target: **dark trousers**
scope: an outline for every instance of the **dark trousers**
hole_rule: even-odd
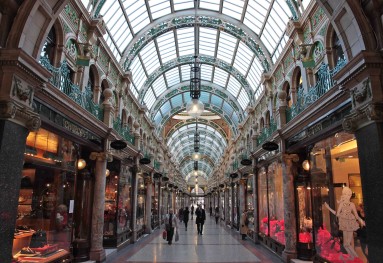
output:
[[[168,227],[167,230],[167,238],[168,244],[171,244],[172,242],[173,237],[174,233],[174,227]]]
[[[197,223],[197,228],[198,234],[202,234],[203,228],[203,223]]]
[[[187,229],[188,221],[189,220],[185,221],[184,219],[185,228]]]
[[[218,224],[219,218],[220,217],[215,217],[216,223],[217,224]]]

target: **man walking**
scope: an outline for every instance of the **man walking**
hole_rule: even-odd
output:
[[[203,228],[204,222],[206,219],[206,215],[205,210],[200,206],[202,205],[198,205],[198,206],[195,213],[196,215],[196,221],[198,234],[202,235]]]

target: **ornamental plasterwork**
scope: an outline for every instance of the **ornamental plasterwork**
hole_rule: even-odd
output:
[[[151,41],[161,35],[171,30],[186,27],[194,27],[196,23],[197,26],[218,29],[234,36],[239,39],[251,49],[255,53],[259,60],[265,71],[269,71],[271,62],[269,62],[265,56],[268,52],[262,50],[258,43],[253,39],[242,29],[230,23],[218,18],[204,16],[200,16],[196,18],[193,16],[186,16],[182,17],[178,17],[168,21],[165,21],[151,28],[145,35],[141,37],[125,55],[126,59],[123,63],[123,69],[128,70],[131,64],[140,51]]]
[[[34,92],[33,88],[26,83],[22,83],[24,82],[16,77],[13,78],[12,92],[12,96],[25,103],[30,106],[32,105],[33,100],[33,96]]]
[[[185,64],[189,64],[194,62],[194,56],[183,56],[169,61],[158,68],[150,75],[149,75],[142,88],[139,95],[139,100],[142,104],[146,93],[151,85],[153,84],[156,79],[167,71],[175,67],[180,66]],[[246,77],[241,74],[236,68],[225,62],[221,60],[211,56],[199,56],[199,59],[202,64],[206,64],[214,66],[219,68],[227,72],[236,78],[237,80],[242,86],[246,91],[250,101],[253,96],[253,92],[250,87],[249,83],[247,82]]]
[[[66,46],[66,53],[67,55],[75,60],[77,59],[77,55],[78,53],[75,41],[73,39],[69,39]]]
[[[239,123],[243,121],[245,117],[245,113],[240,106],[237,101],[230,93],[225,90],[225,91],[218,90],[217,86],[214,88],[210,86],[202,85],[201,86],[201,91],[212,93],[216,95],[221,98],[229,104],[237,114],[239,119]],[[180,94],[186,93],[190,91],[190,86],[183,86],[173,90],[169,90],[166,94],[160,96],[157,100],[149,114],[149,118],[153,121],[157,113],[160,109],[167,101],[171,100],[171,98]]]
[[[369,102],[372,98],[371,83],[369,78],[368,78],[355,87],[351,89],[350,88],[350,92],[352,103],[353,110],[354,109],[358,108]]]
[[[323,57],[325,55],[324,48],[321,42],[320,41],[316,41],[314,45],[313,56],[315,63],[319,62]]]
[[[78,15],[76,11],[70,3],[68,3],[64,8],[64,12],[63,12],[68,19],[65,19],[65,21],[69,21],[70,22],[69,24],[70,28],[71,26],[72,32],[76,32],[78,28],[79,20],[80,22]]]

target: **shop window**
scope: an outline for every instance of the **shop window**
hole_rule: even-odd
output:
[[[137,186],[138,188],[137,208],[136,213],[137,216],[136,221],[137,219],[136,223],[139,230],[140,229],[144,227],[145,221],[144,223],[145,212],[146,190],[143,177],[139,175],[137,180],[138,184]]]
[[[267,194],[267,179],[266,172],[265,168],[261,168],[258,175],[258,188],[259,210],[259,231],[263,234],[267,236],[269,233],[269,220],[268,215]]]
[[[356,140],[353,135],[341,132],[322,141],[316,143],[310,155],[311,167],[310,173],[312,185],[313,205],[313,225],[315,236],[315,245],[318,256],[331,262],[353,258],[349,253],[355,253],[357,255],[352,262],[367,262],[366,256],[365,243],[366,237],[358,236],[359,229],[361,229],[357,219],[362,215],[363,197],[361,189],[359,164]],[[352,221],[352,226],[345,231],[344,224],[344,217],[338,217],[335,215],[338,210],[338,205],[346,202],[348,207],[355,207],[357,212],[356,214],[351,210],[347,212],[348,223]],[[347,240],[347,233],[350,233],[352,246],[348,247],[343,244]],[[346,191],[350,191],[350,196],[345,198]]]
[[[116,222],[117,204],[116,199],[117,201],[118,183],[118,174],[112,170],[112,172],[108,169],[106,169],[106,175],[105,173],[106,179],[105,197],[104,220],[104,239],[111,238],[115,236],[116,226],[115,227]]]
[[[68,252],[71,244],[71,230],[73,219],[75,170],[74,165],[76,158],[76,148],[72,142],[53,133],[45,129],[41,129],[36,132],[30,132],[26,140],[25,160],[20,183],[20,191],[18,201],[18,212],[12,252],[14,257],[18,258],[30,248],[28,253],[32,253],[31,249],[36,255],[38,251],[42,254]],[[36,232],[43,237],[41,242],[37,245],[35,236],[37,236]],[[42,259],[38,255],[37,259]]]
[[[124,167],[120,175],[118,186],[118,200],[117,231],[117,235],[126,232],[131,232],[132,228],[131,223],[132,206],[131,195],[131,179],[132,177],[128,167]]]
[[[254,198],[253,191],[254,187],[253,182],[253,175],[248,178],[246,188],[246,207],[248,211],[248,216],[247,214],[250,223],[249,224],[249,229],[252,231],[254,231],[254,211],[253,196]]]

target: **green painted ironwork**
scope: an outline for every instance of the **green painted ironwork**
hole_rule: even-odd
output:
[[[295,22],[296,21],[299,19],[298,15],[298,11],[297,11],[298,9],[296,0],[286,0],[286,2],[292,14],[292,18]]]
[[[155,170],[159,171],[161,164],[161,163],[155,160],[154,159],[154,163],[153,166]]]
[[[135,140],[134,136],[130,133],[129,128],[129,127],[122,125],[121,119],[117,117],[113,123],[113,128],[123,139],[127,141],[132,145],[134,145],[135,141]]]
[[[333,79],[333,76],[342,68],[346,65],[346,58],[339,58],[337,64],[334,68],[330,70],[328,64],[322,63],[317,73],[318,77],[318,81],[314,86],[309,88],[305,93],[303,88],[298,88],[297,96],[297,100],[295,104],[290,108],[286,109],[286,119],[287,123],[298,115],[310,105],[316,101],[326,93],[336,84]]]
[[[264,127],[261,132],[257,139],[257,144],[258,146],[264,143],[277,129],[277,124],[273,118],[271,118],[270,121],[270,123],[268,127]]]
[[[151,41],[161,35],[171,30],[186,27],[194,27],[196,25],[203,27],[218,29],[234,36],[239,39],[253,51],[260,61],[266,72],[270,70],[270,64],[265,55],[268,54],[268,50],[263,50],[257,42],[242,29],[230,23],[225,21],[220,18],[204,16],[195,17],[193,16],[185,16],[171,19],[170,21],[166,21],[154,26],[144,35],[130,48],[126,54],[126,59],[123,65],[125,70],[129,70],[131,64],[140,51]]]
[[[40,59],[40,64],[48,70],[53,76],[48,80],[53,86],[57,88],[69,97],[79,105],[100,120],[103,121],[103,110],[100,106],[93,102],[93,93],[91,89],[89,83],[83,92],[81,91],[79,86],[74,84],[70,80],[70,72],[67,63],[65,59],[58,68],[52,66],[50,62],[48,57],[42,56]]]
[[[175,67],[180,66],[185,64],[189,64],[193,63],[195,59],[191,54],[190,56],[183,56],[169,61],[165,63],[154,71],[151,75],[149,75],[142,88],[139,95],[139,100],[142,104],[144,102],[144,98],[146,93],[156,79],[166,72]],[[245,76],[239,72],[236,68],[229,64],[217,58],[211,56],[201,55],[199,57],[200,63],[205,64],[211,65],[219,68],[227,72],[231,75],[234,76],[244,89],[245,89],[250,101],[251,101],[254,95],[247,80]]]

